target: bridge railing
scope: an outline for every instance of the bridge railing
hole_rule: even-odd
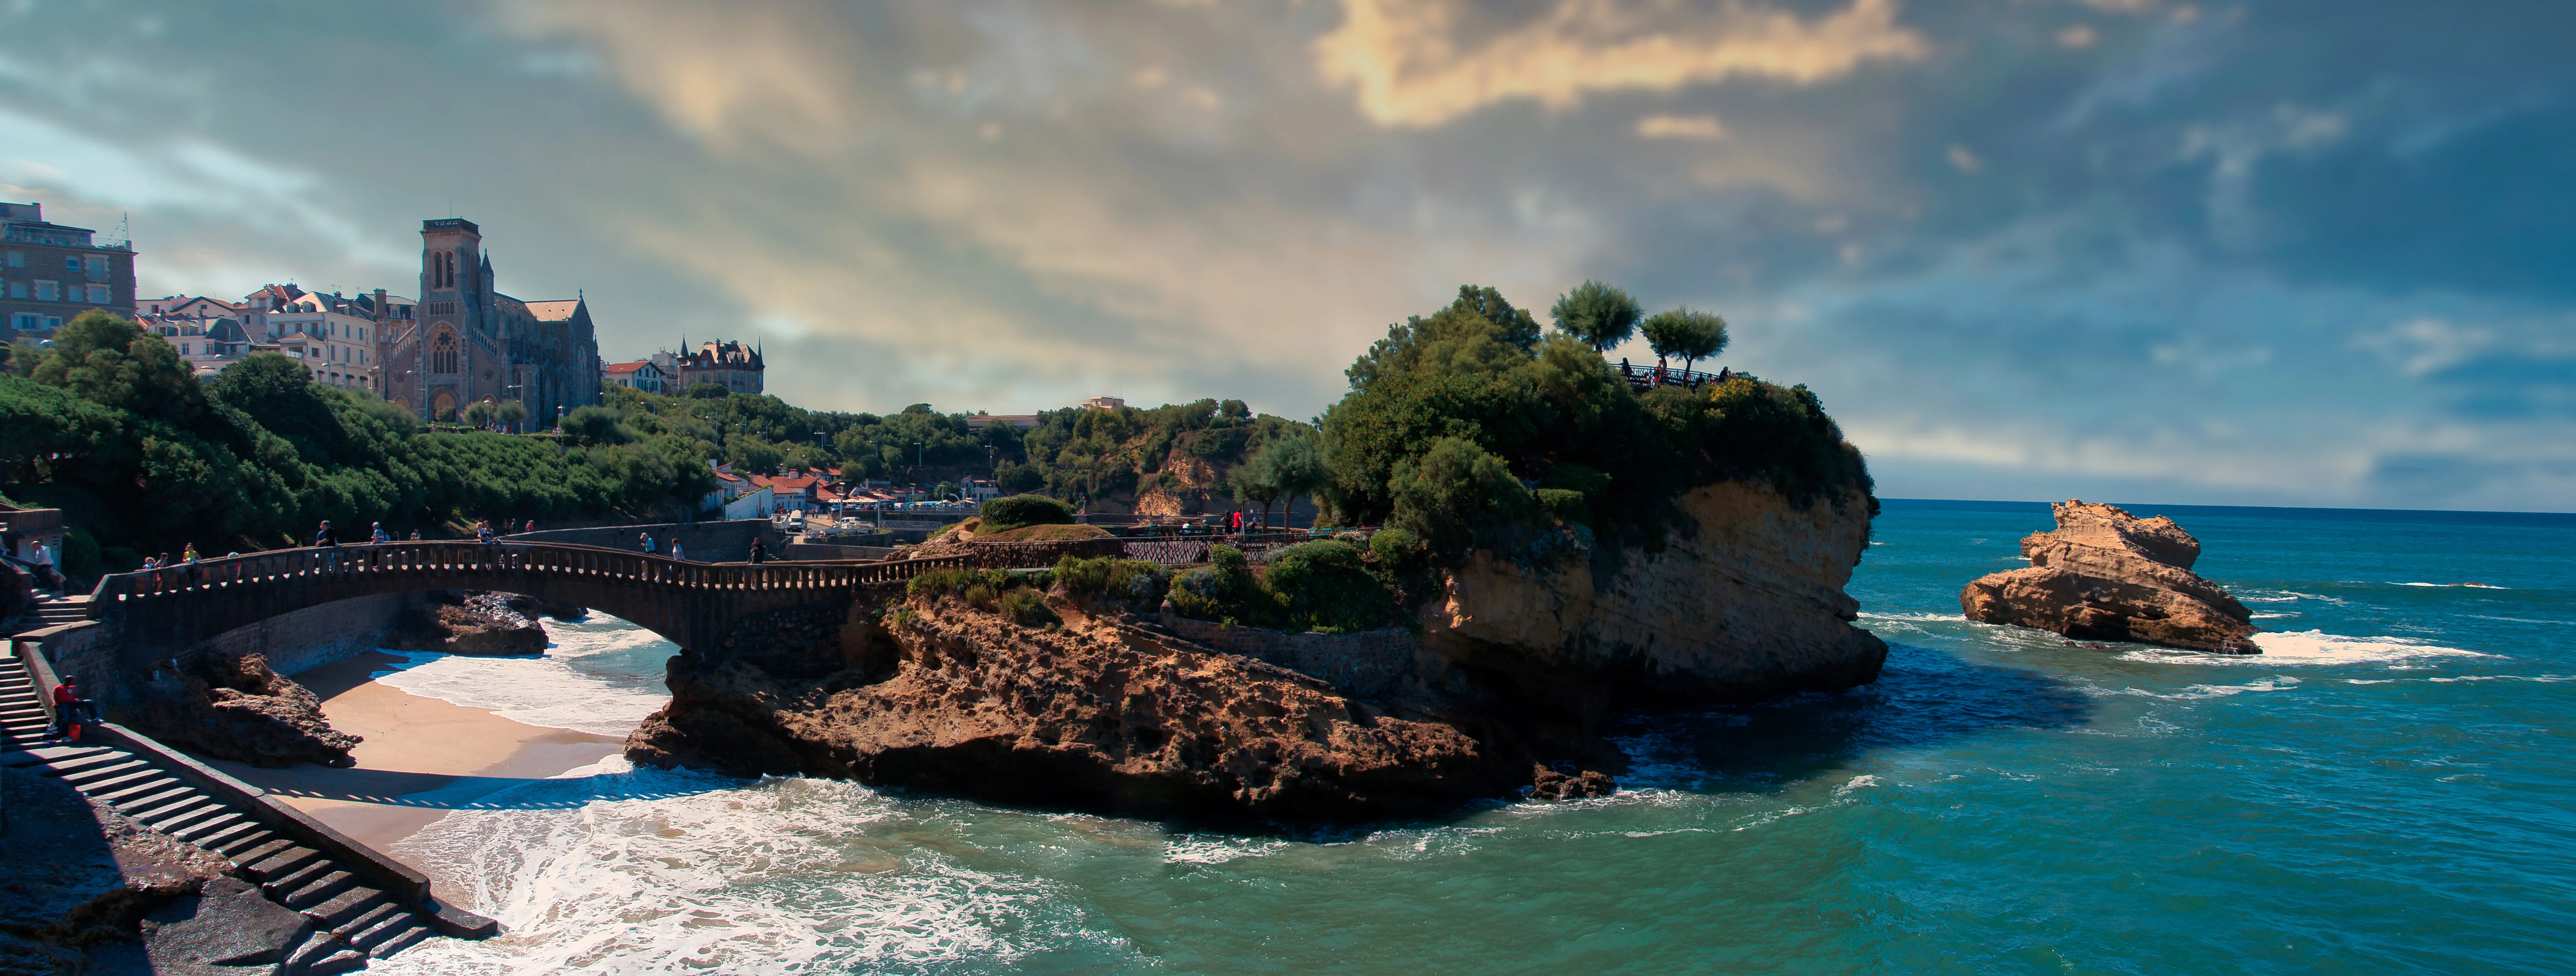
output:
[[[97,609],[119,602],[264,584],[290,583],[393,574],[480,573],[575,576],[704,590],[766,591],[829,588],[899,583],[929,569],[977,565],[971,556],[930,557],[882,562],[809,562],[729,564],[687,562],[660,555],[576,545],[498,542],[396,542],[271,551],[103,577],[92,606]],[[507,584],[494,580],[496,590]]]

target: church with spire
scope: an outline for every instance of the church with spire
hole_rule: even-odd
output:
[[[492,261],[482,250],[478,226],[462,218],[424,220],[420,296],[408,322],[386,322],[378,377],[383,397],[420,417],[437,420],[458,417],[473,403],[519,402],[533,425],[551,424],[568,410],[600,402],[601,370],[595,331],[584,299],[525,301],[497,292]]]

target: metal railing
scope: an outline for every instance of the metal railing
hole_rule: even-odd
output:
[[[1726,368],[1716,373],[1677,368],[1648,366],[1623,362],[1614,367],[1635,390],[1642,391],[1659,386],[1679,386],[1696,390],[1707,384],[1718,383],[1737,378],[1753,379],[1752,375]]]

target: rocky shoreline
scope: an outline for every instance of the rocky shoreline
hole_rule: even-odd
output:
[[[1760,486],[1728,483],[1692,491],[1676,502],[1684,517],[1661,546],[1564,553],[1533,567],[1482,556],[1450,571],[1408,629],[1339,635],[1253,631],[1275,654],[1232,653],[1182,635],[1211,625],[1169,621],[1159,592],[1080,596],[1060,584],[1044,595],[1045,612],[986,605],[954,593],[917,592],[885,605],[852,607],[845,617],[788,611],[745,623],[721,648],[686,649],[668,665],[673,701],[628,738],[627,757],[641,765],[840,777],[1030,806],[1206,820],[1345,821],[1434,814],[1487,797],[1575,798],[1611,792],[1625,759],[1600,730],[1624,707],[1740,701],[1799,691],[1834,691],[1875,680],[1887,646],[1853,624],[1858,607],[1841,589],[1867,546],[1867,500],[1797,504]],[[1375,669],[1362,687],[1331,666],[1337,654],[1386,661],[1394,647],[1401,674]]]

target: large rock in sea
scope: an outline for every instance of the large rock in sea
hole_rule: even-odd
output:
[[[2030,567],[1992,574],[1969,583],[1960,594],[1963,612],[1972,620],[2037,628],[2079,639],[2132,641],[2220,653],[2256,654],[2250,612],[2222,589],[2190,571],[2201,551],[2198,541],[2167,517],[2140,520],[2116,506],[2069,501],[2053,506],[2057,530],[2031,534],[2020,543]]]
[[[1802,506],[1758,483],[1726,482],[1696,488],[1675,500],[1684,520],[1659,550],[1631,546],[1612,554],[1534,568],[1481,553],[1450,575],[1446,592],[1423,610],[1423,646],[1458,667],[1510,673],[1531,687],[1597,687],[1622,700],[1686,704],[1749,700],[1792,692],[1838,690],[1875,681],[1887,654],[1885,642],[1855,625],[1859,604],[1842,590],[1867,548],[1871,515],[1866,498],[1816,499]]]
[[[543,655],[549,637],[537,617],[541,612],[578,619],[577,608],[564,606],[546,607],[533,597],[517,594],[476,591],[451,591],[438,594],[434,600],[410,609],[389,642],[395,649],[432,651],[475,656]]]

